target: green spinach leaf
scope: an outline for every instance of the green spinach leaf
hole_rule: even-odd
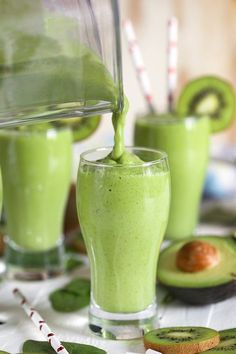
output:
[[[75,258],[70,257],[70,259],[68,256],[68,260],[67,258],[65,266],[67,272],[69,272],[77,268],[78,267],[79,267],[84,263],[80,260]]]
[[[31,340],[27,340],[23,345],[23,353],[28,353],[28,354],[32,353],[45,354],[55,354],[55,352],[48,342],[44,342]],[[105,354],[107,353],[103,350],[90,345],[80,344],[69,342],[62,342],[63,345],[67,350],[70,354]]]
[[[49,299],[53,308],[57,311],[62,312],[71,312],[76,311],[80,309],[89,305],[90,299],[90,281],[86,279],[76,278],[64,287],[55,291],[50,294]]]

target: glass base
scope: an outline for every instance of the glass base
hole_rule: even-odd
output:
[[[11,240],[7,237],[5,241],[6,245],[5,257],[6,267],[6,278],[11,279],[29,281],[35,281],[42,280],[55,277],[61,275],[64,271],[64,250],[63,243],[61,242],[53,248],[46,251],[32,252],[34,251],[26,251],[18,246]]]
[[[127,313],[112,313],[104,311],[102,309],[92,302],[90,306],[89,317],[89,327],[92,332],[96,335],[107,339],[120,340],[138,339],[151,330],[158,327],[157,307],[155,302],[146,309],[142,311],[135,313],[125,314]]]

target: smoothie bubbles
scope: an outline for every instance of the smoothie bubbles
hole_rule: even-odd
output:
[[[134,139],[134,145],[160,149],[166,152],[169,159],[171,179],[171,200],[169,220],[165,236],[170,239],[178,239],[190,236],[194,233],[198,220],[199,208],[208,161],[210,133],[226,128],[234,118],[235,104],[235,95],[230,83],[217,77],[208,76],[193,80],[186,85],[175,104],[175,94],[177,81],[178,35],[178,23],[176,18],[172,18],[168,21],[167,30],[168,35],[167,56],[167,112],[162,114],[149,111],[146,115],[138,117],[135,124]]]

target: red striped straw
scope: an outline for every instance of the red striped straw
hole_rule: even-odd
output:
[[[16,289],[12,290],[15,297],[19,302],[19,303],[26,313],[36,326],[41,332],[49,343],[56,353],[65,354],[69,354],[67,350],[64,347],[59,340],[46,323],[37,311],[33,308],[30,305],[27,301],[25,297],[20,291],[20,290],[16,288]]]
[[[167,93],[168,109],[170,112],[174,110],[174,99],[177,83],[177,73],[178,51],[178,22],[177,18],[173,17],[171,17],[168,21],[168,31],[167,64]]]
[[[129,49],[136,72],[140,85],[142,91],[148,106],[150,112],[154,114],[155,110],[153,104],[153,97],[149,78],[147,72],[146,67],[145,67],[140,49],[138,45],[134,29],[132,24],[130,20],[125,20],[123,23],[124,28]]]

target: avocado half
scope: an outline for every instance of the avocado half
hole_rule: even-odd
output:
[[[158,281],[164,286],[166,287],[171,295],[187,303],[195,305],[200,305],[214,303],[222,301],[235,295],[236,293],[236,240],[231,236],[226,237],[210,236],[203,236],[199,237],[194,237],[172,243],[172,244],[161,252],[159,259],[157,274]],[[220,261],[215,267],[197,272],[193,273],[181,271],[176,264],[176,259],[178,251],[187,243],[196,240],[202,241],[212,245],[220,252]]]

